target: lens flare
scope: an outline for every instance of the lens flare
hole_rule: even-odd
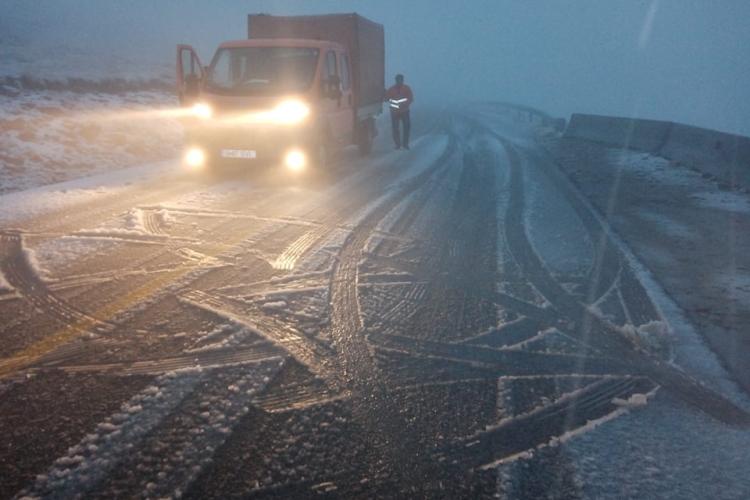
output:
[[[205,151],[200,148],[194,147],[187,150],[184,156],[184,161],[186,165],[190,168],[195,170],[200,169],[205,166],[206,160],[206,156]]]
[[[288,169],[294,172],[300,172],[306,167],[307,163],[307,158],[304,152],[297,150],[292,150],[287,152],[284,158],[284,163]]]

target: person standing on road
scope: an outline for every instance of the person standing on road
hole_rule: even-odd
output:
[[[398,74],[395,78],[395,85],[389,88],[386,92],[386,98],[391,112],[392,130],[393,137],[396,149],[404,148],[409,150],[410,122],[410,106],[413,101],[413,94],[411,89],[408,85],[404,84],[404,75]],[[402,138],[400,129],[403,125],[403,138]]]

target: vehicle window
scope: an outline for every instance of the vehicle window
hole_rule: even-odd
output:
[[[183,76],[185,76],[196,73],[192,65],[193,60],[191,52],[187,49],[183,49],[180,54],[181,58],[182,68],[182,72]]]
[[[216,92],[242,95],[255,94],[270,95],[302,91],[309,88],[314,77],[319,55],[319,49],[286,47],[242,47],[218,50],[212,61],[207,80],[207,87]]]
[[[341,78],[342,86],[343,90],[348,90],[351,85],[350,74],[349,59],[347,54],[343,54],[341,57]]]
[[[334,51],[330,51],[327,53],[326,64],[326,76],[329,77],[333,76],[338,75],[337,66],[336,55]]]

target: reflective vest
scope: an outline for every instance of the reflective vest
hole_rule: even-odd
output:
[[[399,113],[408,111],[411,103],[413,102],[413,93],[408,85],[403,84],[402,86],[395,85],[388,89],[386,93],[386,99],[392,112]]]

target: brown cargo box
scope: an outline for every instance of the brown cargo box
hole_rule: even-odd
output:
[[[338,14],[311,16],[274,16],[262,14],[249,14],[248,19],[248,38],[294,38],[333,41],[346,46],[351,56],[354,95],[358,117],[363,118],[369,114],[377,114],[381,110],[384,86],[384,33],[383,26],[355,14]]]

